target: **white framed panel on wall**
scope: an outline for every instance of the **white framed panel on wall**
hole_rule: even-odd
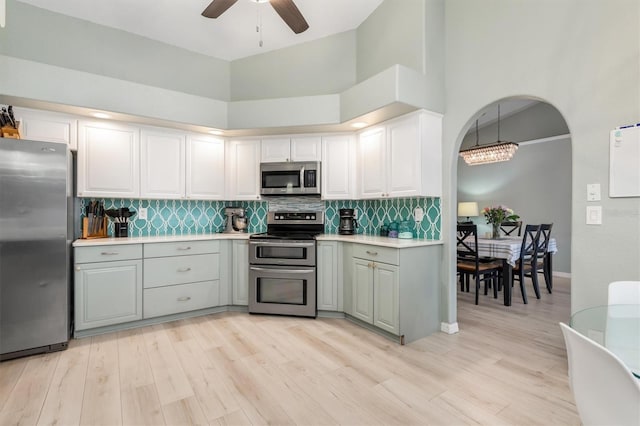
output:
[[[610,133],[610,152],[609,197],[640,197],[640,122],[637,126],[630,127],[612,130]]]

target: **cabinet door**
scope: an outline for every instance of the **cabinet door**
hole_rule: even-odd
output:
[[[232,276],[233,287],[232,292],[232,301],[234,305],[239,305],[248,306],[248,270],[249,266],[248,259],[248,241],[244,240],[239,240],[237,241],[233,241],[232,258],[233,269]]]
[[[339,265],[338,242],[321,241],[317,243],[317,283],[318,287],[317,294],[317,310],[337,311],[341,310],[339,306],[339,295],[341,290],[339,285],[341,265]]]
[[[408,197],[421,195],[422,171],[421,153],[423,148],[421,145],[422,139],[421,137],[419,116],[414,115],[391,123],[387,127],[387,132],[389,151],[388,187],[387,185],[389,196],[396,197]]]
[[[185,194],[185,135],[174,133],[143,129],[141,133],[141,197],[152,199],[182,199]]]
[[[399,335],[399,270],[397,266],[380,263],[374,263],[374,278],[374,310],[374,319],[373,324],[378,327],[393,334]]]
[[[102,122],[86,122],[82,121],[79,125],[79,137],[77,183],[79,197],[96,197],[135,198],[139,197],[139,128],[114,123]]]
[[[374,278],[373,273],[372,262],[357,258],[353,258],[352,290],[353,294],[352,302],[353,306],[352,311],[353,316],[365,322],[373,324],[374,320],[373,312],[374,308],[373,301],[374,294],[373,289]]]
[[[229,199],[236,200],[254,200],[259,199],[259,175],[260,153],[260,140],[234,140],[229,143],[229,176],[228,174],[230,192],[229,193]]]
[[[321,137],[296,137],[291,139],[291,161],[320,161],[321,157]]]
[[[291,161],[290,138],[271,138],[267,139],[263,139],[261,143],[261,162],[282,162]]]
[[[326,200],[349,199],[355,198],[354,179],[355,166],[353,168],[354,158],[353,152],[354,148],[354,140],[352,136],[348,135],[340,135],[336,136],[322,137],[322,198]]]
[[[137,260],[77,264],[75,272],[75,330],[81,330],[138,320],[142,318],[142,260]]]
[[[60,114],[42,112],[38,111],[16,108],[14,112],[17,120],[20,121],[20,128],[21,138],[27,140],[54,142],[67,144],[71,150],[77,150],[77,119]]]
[[[224,139],[209,137],[202,135],[188,135],[186,145],[186,198],[191,199],[214,200],[221,200],[225,199],[225,143]]]
[[[358,185],[361,198],[381,198],[387,196],[386,185],[387,167],[386,163],[387,159],[386,150],[386,132],[383,126],[367,131],[359,135],[358,148]]]

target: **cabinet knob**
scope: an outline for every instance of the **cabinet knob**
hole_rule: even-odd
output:
[[[191,271],[191,268],[189,267],[185,268],[180,268],[176,271],[179,272],[187,272]]]
[[[378,252],[374,252],[367,250],[366,253],[370,255],[374,256],[378,255]]]
[[[187,297],[181,297],[177,298],[177,301],[182,302],[188,301],[191,300],[191,297],[185,296]]]
[[[76,271],[81,271],[81,268],[80,267],[76,267]]]
[[[108,256],[118,255],[120,253],[116,252],[101,252],[101,255]]]
[[[183,247],[177,247],[177,250],[182,251],[190,250],[192,248],[189,246],[185,246]]]

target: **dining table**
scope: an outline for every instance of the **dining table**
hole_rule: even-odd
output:
[[[635,376],[640,379],[640,304],[623,304],[619,305],[602,305],[591,307],[577,311],[571,317],[570,326],[584,336],[603,346],[616,355]]]
[[[503,293],[505,306],[511,306],[513,277],[513,269],[520,256],[521,247],[524,236],[504,236],[497,238],[484,238],[478,237],[478,255],[481,257],[501,259],[503,268]],[[552,289],[552,260],[553,256],[557,251],[557,244],[555,238],[551,237],[548,245],[544,263],[549,280],[549,288]]]

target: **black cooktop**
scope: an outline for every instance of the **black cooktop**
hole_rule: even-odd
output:
[[[322,211],[280,211],[276,212],[269,212],[267,218],[267,232],[265,233],[251,235],[249,239],[295,240],[314,240],[316,235],[323,233],[324,229],[324,215]]]

